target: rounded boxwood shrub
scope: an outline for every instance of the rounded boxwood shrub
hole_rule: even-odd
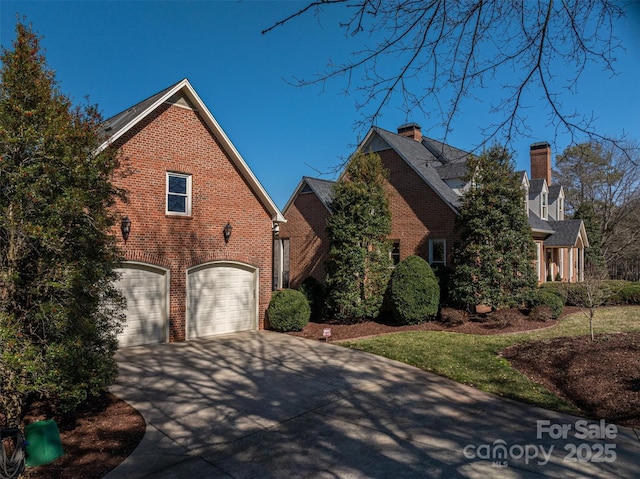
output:
[[[562,313],[564,306],[564,301],[562,296],[545,288],[541,288],[536,293],[531,304],[532,310],[537,306],[546,306],[550,308],[551,312],[551,317],[556,320]]]
[[[284,289],[273,292],[271,300],[266,312],[271,328],[279,332],[300,331],[308,324],[311,312],[310,306],[304,294],[299,291],[291,289]]]
[[[391,276],[390,299],[392,312],[394,320],[400,324],[416,324],[433,319],[437,316],[439,303],[440,291],[437,280],[429,264],[419,256],[409,256],[396,266]]]
[[[562,299],[563,303],[566,302],[568,284],[559,282],[550,282],[546,283],[542,283],[536,291],[542,291],[548,293],[554,294]]]

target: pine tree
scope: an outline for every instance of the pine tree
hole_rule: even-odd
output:
[[[344,174],[336,184],[327,229],[330,241],[330,254],[327,266],[327,284],[329,292],[328,303],[331,311],[335,318],[345,322],[355,322],[378,316],[391,273],[390,244],[387,238],[391,231],[391,217],[388,199],[383,185],[387,174],[378,155],[374,154],[357,154],[349,163]]]
[[[452,300],[463,306],[482,304],[493,307],[512,306],[521,303],[537,284],[533,266],[535,258],[535,246],[523,204],[525,194],[514,171],[511,155],[503,147],[495,146],[480,156],[471,158],[468,163],[470,187],[463,196],[458,221],[464,243],[461,248],[454,252],[454,272],[452,278]]]
[[[117,220],[110,208],[121,194],[110,182],[118,165],[117,154],[109,149],[95,155],[100,142],[98,131],[102,119],[94,106],[75,107],[61,92],[40,48],[40,41],[30,27],[18,21],[12,50],[2,49],[0,76],[0,342],[0,418],[9,426],[18,425],[26,402],[33,397],[45,398],[66,410],[74,408],[88,396],[103,391],[115,379],[117,367],[113,356],[117,347],[117,331],[122,321],[123,298],[113,287],[116,267],[122,258],[114,237],[108,233]]]

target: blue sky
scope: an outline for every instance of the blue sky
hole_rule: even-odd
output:
[[[91,103],[97,103],[106,119],[182,79],[187,78],[278,206],[282,209],[303,175],[333,179],[333,172],[367,131],[353,129],[360,116],[355,107],[356,94],[344,94],[345,82],[339,79],[320,87],[297,88],[284,81],[299,77],[310,78],[330,61],[342,62],[358,48],[357,39],[347,38],[339,27],[344,9],[327,9],[319,19],[310,14],[263,36],[261,31],[300,8],[305,2],[211,1],[0,1],[0,42],[4,48],[11,47],[17,14],[24,15],[42,39],[49,66],[54,70],[62,91],[78,103],[88,96]],[[596,117],[599,131],[611,135],[628,134],[630,138],[640,141],[640,3],[633,3],[628,17],[616,24],[617,34],[626,50],[617,52],[616,77],[593,67],[583,75],[576,94],[562,98],[566,106]],[[561,153],[570,141],[565,135],[557,136],[544,113],[531,106],[525,113],[533,135],[513,141],[518,169],[528,169],[528,146],[535,141],[549,141],[555,153]],[[468,106],[445,141],[468,151],[482,141],[482,127],[487,127],[488,105],[479,102]],[[376,125],[391,131],[410,120],[423,125],[423,134],[441,140],[444,132],[421,116],[408,117],[393,104],[384,110]]]

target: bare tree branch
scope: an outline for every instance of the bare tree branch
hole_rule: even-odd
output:
[[[296,78],[292,83],[297,86],[324,85],[329,80],[344,76],[348,82],[344,93],[357,92],[356,105],[363,118],[358,124],[363,127],[373,125],[387,107],[396,104],[408,115],[420,110],[428,119],[435,115],[446,134],[452,130],[454,121],[461,113],[467,100],[481,100],[480,92],[501,87],[506,92],[497,103],[489,106],[488,113],[500,113],[502,119],[484,129],[485,143],[494,140],[509,144],[515,136],[530,133],[526,112],[531,106],[543,107],[557,132],[567,132],[574,138],[608,141],[619,148],[621,143],[596,131],[594,117],[565,110],[560,101],[562,94],[575,92],[578,81],[588,65],[593,63],[614,74],[615,53],[621,48],[614,35],[614,22],[625,13],[623,8],[613,0],[540,0],[536,2],[524,0],[385,0],[329,0],[312,2],[264,31],[266,33],[283,26],[313,9],[320,15],[324,9],[340,4],[355,11],[348,20],[340,24],[349,38],[369,34],[374,44],[352,54],[351,60],[332,65],[312,79]],[[504,80],[506,74],[517,79],[511,84]],[[567,68],[556,68],[563,61]]]

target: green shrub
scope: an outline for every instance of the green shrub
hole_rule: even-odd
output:
[[[562,313],[564,306],[564,298],[557,293],[550,291],[549,288],[539,288],[536,292],[531,302],[530,306],[532,310],[537,306],[546,306],[550,308],[552,318],[557,319]]]
[[[539,285],[538,289],[534,290],[534,294],[537,294],[538,291],[543,291],[549,293],[555,294],[563,300],[563,303],[565,303],[567,294],[566,292],[568,283],[553,282],[549,282]]]
[[[303,293],[309,303],[311,311],[311,318],[318,320],[323,318],[326,312],[324,287],[321,282],[314,277],[310,276],[304,280],[298,290]]]
[[[614,305],[636,305],[640,304],[640,282],[630,282],[619,286],[620,288],[616,293],[611,296],[607,302],[607,304]]]
[[[417,324],[435,318],[438,312],[440,292],[437,280],[429,264],[419,256],[410,256],[399,263],[394,270],[391,277],[391,289],[390,293],[391,307],[394,320],[400,324]]]
[[[304,294],[299,291],[290,289],[284,289],[273,292],[266,314],[272,329],[282,332],[295,331],[300,331],[308,324],[311,312],[310,306]]]

